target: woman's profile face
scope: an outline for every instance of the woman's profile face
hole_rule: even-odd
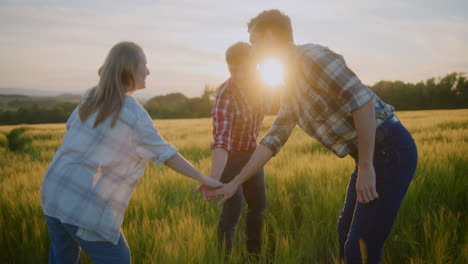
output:
[[[138,90],[143,89],[147,86],[145,82],[146,78],[150,73],[147,67],[147,62],[146,57],[143,51],[141,51],[140,54],[139,64],[138,64],[136,73],[135,74],[135,90]]]

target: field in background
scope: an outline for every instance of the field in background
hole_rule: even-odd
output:
[[[438,111],[421,111],[399,112],[398,116],[413,135],[417,143],[419,154],[418,168],[386,246],[382,263],[466,263],[468,253],[468,110],[442,110]],[[332,263],[336,261],[338,252],[335,228],[338,216],[343,204],[348,179],[353,167],[352,158],[339,159],[308,137],[297,127],[283,150],[266,167],[266,178],[268,201],[263,236],[262,263]],[[216,244],[216,226],[220,209],[213,203],[205,203],[194,191],[197,183],[174,173],[165,167],[158,168],[150,163],[134,192],[124,220],[123,229],[130,247],[134,263],[222,263],[224,259],[218,255]],[[40,185],[46,169],[65,131],[64,124],[50,125],[30,125],[32,129],[25,133],[33,138],[32,150],[22,154],[11,153],[0,147],[0,263],[46,263],[49,243],[46,227],[40,205]],[[161,134],[202,171],[208,174],[210,166],[211,119],[193,119],[189,120],[156,120],[155,123]],[[244,263],[245,248],[244,219],[240,218],[230,263]],[[263,136],[274,118],[267,116],[262,131]],[[0,126],[0,132],[7,132],[16,126]]]

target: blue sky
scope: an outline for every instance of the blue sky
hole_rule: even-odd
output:
[[[80,93],[97,82],[97,72],[111,46],[122,40],[135,41],[145,49],[151,74],[148,78],[146,91],[140,93],[151,95],[180,92],[190,96],[200,96],[205,84],[215,86],[229,76],[224,61],[224,50],[235,41],[247,41],[246,23],[263,9],[279,8],[291,17],[296,43],[317,43],[328,47],[344,56],[351,69],[355,71],[364,83],[372,84],[380,80],[400,80],[408,82],[415,82],[435,76],[442,76],[453,71],[468,72],[468,1],[401,1],[360,0],[350,1],[293,1],[216,1],[212,0],[182,1],[174,0],[136,1],[8,1],[0,0],[0,88],[29,88],[65,92]]]

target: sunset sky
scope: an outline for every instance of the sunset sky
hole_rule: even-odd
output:
[[[316,43],[326,46],[343,55],[351,69],[355,71],[364,83],[373,84],[380,80],[401,80],[407,82],[415,82],[435,76],[442,76],[451,72],[468,72],[468,0],[435,1],[431,0],[395,1],[364,0],[356,1],[293,1],[251,1],[222,1],[195,0],[111,1],[87,0],[73,1],[10,1],[0,0],[0,88],[24,88],[75,93],[80,93],[97,83],[97,72],[111,46],[122,40],[131,40],[141,45],[146,53],[151,74],[147,80],[147,89],[140,94],[154,95],[181,92],[189,96],[200,96],[205,84],[215,86],[229,76],[224,60],[224,51],[231,43],[248,40],[246,23],[262,10],[276,8],[283,10],[292,20],[296,44]]]

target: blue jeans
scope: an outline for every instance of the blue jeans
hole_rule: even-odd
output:
[[[261,248],[261,235],[264,212],[266,205],[266,195],[263,169],[246,181],[242,185],[231,198],[226,201],[222,209],[219,221],[218,230],[218,235],[220,246],[225,245],[227,250],[230,251],[232,247],[232,242],[236,225],[240,216],[242,208],[243,198],[245,198],[248,206],[246,220],[247,250],[251,253],[259,253]],[[248,152],[230,152],[227,163],[220,180],[221,182],[226,183],[232,180],[242,169],[251,157],[252,153]]]
[[[358,173],[357,154],[352,155],[356,161],[356,166],[351,176],[348,187],[344,207],[339,218],[337,228],[339,237],[340,257],[346,264],[357,263],[362,263],[359,240],[363,241],[366,246],[367,254],[367,264],[379,263],[381,258],[383,245],[390,232],[404,196],[414,175],[417,163],[417,151],[415,143],[411,135],[399,121],[393,122],[387,120],[376,130],[376,142],[373,160],[376,177],[376,187],[379,198],[367,204],[357,203],[355,186]]]
[[[117,246],[109,242],[90,242],[81,239],[75,235],[78,229],[77,226],[62,223],[56,218],[45,215],[45,217],[48,228],[49,236],[51,241],[51,245],[49,251],[49,264],[64,264],[81,263],[80,248],[82,248],[92,261],[97,264],[112,263],[120,264],[121,263],[129,264],[131,261],[130,251],[124,236],[121,232]]]

